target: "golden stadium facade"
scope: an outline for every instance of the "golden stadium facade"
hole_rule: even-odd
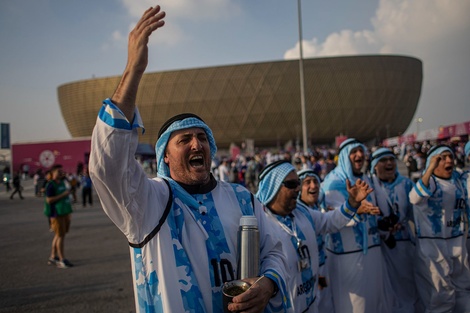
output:
[[[288,141],[302,139],[299,60],[289,60],[148,73],[143,76],[137,97],[137,103],[147,132],[140,138],[140,142],[154,145],[160,126],[171,116],[184,112],[192,112],[203,118],[213,131],[217,143],[220,148],[226,148],[232,143],[240,144],[247,139],[252,139],[257,147],[284,145]],[[395,136],[404,132],[412,120],[420,97],[422,81],[422,62],[414,57],[383,55],[304,59],[304,74],[307,133],[309,144],[333,143],[336,136],[340,134],[366,141],[379,137]],[[61,111],[72,137],[90,136],[103,99],[111,97],[121,76],[115,76],[74,82],[58,86],[58,95]]]

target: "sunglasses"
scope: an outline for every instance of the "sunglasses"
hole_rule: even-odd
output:
[[[286,188],[291,189],[296,189],[301,184],[299,180],[286,180],[288,181],[283,181],[282,183]]]

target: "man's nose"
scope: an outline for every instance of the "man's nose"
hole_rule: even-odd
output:
[[[199,139],[195,136],[193,138],[192,136],[191,144],[191,148],[194,149],[199,149],[203,146],[202,145]]]

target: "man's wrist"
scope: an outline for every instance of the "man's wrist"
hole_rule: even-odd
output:
[[[348,199],[348,204],[353,208],[357,210],[360,206],[361,202],[358,202],[353,199],[350,196]]]
[[[268,278],[270,280],[273,286],[273,291],[271,297],[275,297],[277,294],[279,290],[278,286],[277,285],[273,280],[268,277],[265,278]]]

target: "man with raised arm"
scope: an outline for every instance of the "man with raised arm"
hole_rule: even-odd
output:
[[[129,240],[136,307],[138,312],[222,312],[221,286],[226,282],[237,278],[237,231],[241,215],[253,215],[257,217],[260,234],[260,275],[264,276],[246,292],[234,298],[228,309],[233,311],[262,312],[270,300],[282,307],[272,309],[285,310],[283,298],[285,291],[283,279],[285,264],[280,242],[273,234],[272,226],[266,219],[261,206],[246,189],[238,185],[216,181],[210,172],[211,160],[215,156],[217,148],[211,130],[200,117],[190,113],[183,113],[169,119],[160,129],[156,146],[158,173],[158,178],[149,179],[134,157],[138,142],[138,129],[143,127],[140,115],[135,103],[139,84],[147,65],[149,36],[164,25],[165,14],[158,6],[147,9],[129,36],[127,65],[114,95],[104,101],[93,132],[90,165],[90,172],[105,212]],[[245,279],[252,284],[258,277]]]
[[[410,201],[413,205],[413,210],[416,226],[416,281],[418,292],[427,312],[459,312],[466,313],[470,312],[470,271],[468,262],[466,245],[468,230],[468,209],[465,189],[459,173],[455,171],[454,161],[455,157],[451,147],[444,145],[436,145],[429,150],[424,173],[409,194]]]

